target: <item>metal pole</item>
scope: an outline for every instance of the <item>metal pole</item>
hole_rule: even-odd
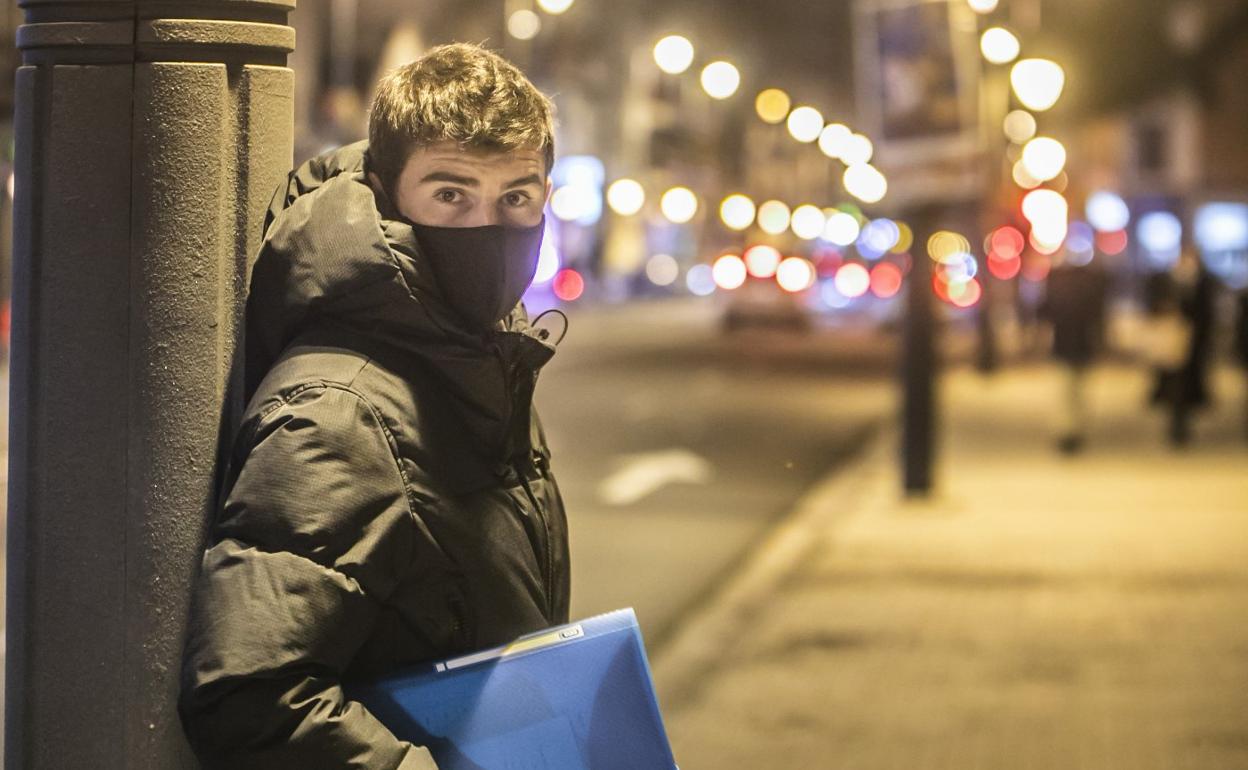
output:
[[[902,446],[903,488],[907,495],[922,496],[931,491],[934,459],[935,419],[936,322],[933,299],[931,262],[922,246],[936,229],[937,211],[928,207],[914,217],[915,247],[911,270],[907,276],[906,311],[903,323],[903,337],[901,370],[903,391],[902,418]]]
[[[295,0],[234,0],[229,3],[53,0],[19,0],[27,18],[16,38],[24,60],[16,79],[15,275],[11,398],[5,757],[7,768],[195,768],[174,709],[189,590],[202,551],[205,520],[213,507],[218,443],[232,432],[238,409],[238,352],[242,299],[266,204],[292,162],[292,75],[285,65],[295,37],[285,22]]]

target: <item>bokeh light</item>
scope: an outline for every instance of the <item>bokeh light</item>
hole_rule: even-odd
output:
[[[573,4],[574,0],[537,0],[538,7],[547,13],[554,15],[558,15],[567,11]]]
[[[745,251],[744,258],[747,272],[757,278],[769,278],[775,275],[782,256],[778,250],[772,246],[762,244],[751,247]]]
[[[688,290],[694,295],[704,297],[713,294],[716,288],[712,266],[704,264],[699,264],[690,268],[686,275],[685,283]]]
[[[712,272],[715,285],[724,290],[735,290],[745,283],[747,276],[747,269],[743,260],[735,255],[728,254],[720,257],[716,260],[712,268]]]
[[[1173,263],[1178,257],[1182,241],[1183,228],[1179,218],[1169,211],[1153,211],[1141,216],[1136,225],[1136,237],[1155,265],[1163,267]]]
[[[665,287],[675,283],[679,276],[679,264],[673,257],[667,254],[659,253],[650,257],[645,266],[645,272],[649,280],[657,286]]]
[[[980,42],[981,51],[986,60],[994,64],[1006,64],[1016,59],[1020,52],[1021,46],[1017,37],[1007,29],[1000,27],[991,27],[982,34]]]
[[[969,308],[978,303],[982,295],[982,288],[977,280],[972,279],[965,282],[950,286],[949,291],[950,301],[956,306],[960,308]]]
[[[562,267],[562,261],[559,254],[559,234],[558,229],[552,221],[547,219],[545,223],[542,241],[539,250],[539,257],[533,281],[534,284],[544,284],[552,280]]]
[[[645,204],[645,193],[641,184],[635,180],[627,178],[622,178],[614,182],[608,187],[607,194],[608,204],[613,211],[623,216],[631,216],[637,214]]]
[[[706,93],[713,98],[721,100],[726,99],[735,94],[740,84],[740,74],[737,68],[729,62],[723,61],[714,61],[703,68],[700,78],[701,85]]]
[[[818,110],[810,106],[799,106],[790,113],[787,120],[787,127],[791,136],[799,142],[808,143],[816,141],[822,132],[824,125],[823,116]]]
[[[1090,224],[1097,230],[1101,232],[1114,232],[1124,230],[1130,222],[1130,215],[1128,206],[1120,196],[1112,192],[1106,191],[1098,191],[1089,196],[1085,208],[1085,213]]]
[[[796,236],[804,240],[812,240],[818,237],[823,233],[826,223],[823,213],[817,206],[806,204],[797,207],[793,212],[791,218],[791,229]]]
[[[776,281],[783,290],[792,293],[801,292],[811,287],[815,281],[815,268],[809,261],[799,257],[788,257],[781,262],[776,271]]]
[[[778,124],[785,121],[791,107],[791,99],[785,91],[777,88],[768,88],[758,94],[755,101],[755,108],[758,115],[765,122],[771,124]]]
[[[839,246],[849,246],[858,240],[860,233],[860,224],[858,219],[851,214],[843,211],[837,211],[827,218],[823,236],[824,239]]]
[[[1044,111],[1054,106],[1060,97],[1065,83],[1065,74],[1061,66],[1050,60],[1033,58],[1019,61],[1011,68],[1011,84],[1019,100],[1024,106],[1033,111]]]
[[[1022,145],[1035,136],[1037,129],[1037,123],[1035,117],[1030,113],[1024,110],[1013,110],[1004,118],[1003,129],[1006,137],[1016,144]]]
[[[970,249],[969,241],[962,235],[953,231],[944,230],[934,233],[929,239],[927,245],[927,253],[933,260],[943,263],[949,260],[953,255],[958,254],[968,253]]]
[[[898,238],[896,243],[890,251],[895,254],[904,254],[909,251],[913,244],[914,238],[913,230],[904,222],[897,222],[898,232]]]
[[[887,299],[893,297],[900,291],[903,276],[900,267],[890,262],[881,262],[871,269],[869,279],[871,292],[880,299]]]
[[[1127,247],[1129,240],[1127,232],[1124,228],[1123,230],[1108,232],[1098,232],[1096,236],[1096,246],[1098,250],[1110,256],[1115,256],[1123,252]]]
[[[836,289],[842,296],[851,299],[860,297],[867,292],[870,286],[870,275],[868,271],[863,265],[856,263],[846,263],[838,270],[834,278]]]
[[[883,174],[870,164],[858,164],[847,167],[843,176],[843,187],[854,197],[866,203],[876,203],[883,199],[887,193],[887,182]]]
[[[870,139],[862,134],[854,133],[844,142],[840,158],[846,165],[867,164],[872,159],[874,152],[874,146]]]
[[[1067,157],[1065,147],[1058,140],[1048,137],[1036,137],[1027,142],[1023,149],[1021,161],[1027,173],[1033,178],[1042,182],[1053,179],[1063,172]]]
[[[782,202],[777,200],[770,200],[763,203],[758,209],[757,219],[759,228],[770,235],[778,235],[785,232],[790,226],[790,208]]]
[[[553,281],[552,286],[555,295],[561,300],[568,302],[574,301],[583,295],[585,285],[582,276],[575,269],[562,269],[557,273]]]
[[[997,8],[999,0],[968,0],[968,4],[973,11],[980,14],[988,14],[992,12]]]
[[[988,270],[995,277],[1001,280],[1009,280],[1015,277],[1019,273],[1022,263],[1021,257],[1015,255],[1014,257],[999,259],[990,259],[988,262]]]
[[[514,38],[525,41],[533,39],[541,32],[541,18],[531,10],[523,9],[511,14],[507,20],[507,31]]]
[[[753,224],[756,213],[755,203],[747,196],[742,194],[734,194],[727,196],[720,204],[720,218],[728,228],[737,231],[745,230]]]
[[[1027,169],[1026,164],[1020,159],[1013,164],[1012,171],[1012,178],[1016,185],[1023,189],[1028,190],[1035,188],[1042,184],[1041,180],[1034,178]]]
[[[843,159],[843,155],[854,133],[844,124],[832,123],[823,128],[818,138],[818,145],[821,151],[828,157],[834,159]]]
[[[672,35],[663,38],[657,43],[654,49],[654,58],[658,66],[665,72],[671,74],[681,74],[691,66],[694,56],[694,47],[688,39],[678,35]]]
[[[588,197],[583,188],[570,185],[565,185],[555,190],[551,196],[550,205],[551,210],[558,219],[569,222],[578,220],[584,216],[589,207]]]
[[[664,216],[670,221],[677,224],[687,223],[695,216],[698,206],[697,196],[686,187],[677,186],[670,189],[664,193],[660,201],[660,208]]]
[[[870,221],[863,229],[858,243],[866,246],[877,258],[893,249],[900,239],[900,230],[897,224],[888,218],[880,218]]]

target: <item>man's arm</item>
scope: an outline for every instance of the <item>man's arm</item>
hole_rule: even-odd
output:
[[[372,629],[382,601],[391,593],[411,553],[413,530],[405,484],[387,433],[366,401],[342,388],[317,386],[307,389],[265,415],[214,530],[215,543],[206,553],[197,585],[183,668],[179,709],[187,735],[205,767],[238,770],[266,768],[405,770],[437,770],[426,750],[400,741],[359,704],[345,699],[338,679]]]

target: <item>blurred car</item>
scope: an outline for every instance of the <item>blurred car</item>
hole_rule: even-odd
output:
[[[775,328],[804,333],[812,328],[812,313],[799,296],[785,291],[772,279],[750,278],[739,288],[729,293],[721,323],[725,331],[730,332],[748,328]]]

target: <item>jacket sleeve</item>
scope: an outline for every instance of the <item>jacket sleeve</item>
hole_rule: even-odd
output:
[[[188,738],[205,767],[238,770],[267,768],[402,770],[437,770],[427,750],[399,740],[358,703],[346,700],[338,679],[373,628],[382,601],[392,592],[411,552],[412,530],[406,487],[390,438],[376,414],[362,398],[343,388],[315,385],[266,412],[250,441],[250,448],[223,503],[195,588],[183,666],[179,710]]]

